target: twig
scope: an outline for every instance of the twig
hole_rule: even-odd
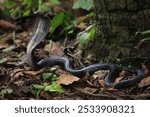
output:
[[[95,97],[104,98],[108,98],[115,99],[119,98],[130,99],[143,99],[150,98],[150,94],[148,95],[140,95],[142,96],[138,95],[130,95],[126,94],[122,95],[117,95],[111,94],[113,95],[109,94],[111,95],[103,94],[94,94],[80,90],[81,89],[75,89],[78,91],[83,94]]]

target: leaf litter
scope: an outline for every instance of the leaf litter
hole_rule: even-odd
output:
[[[4,35],[0,37],[0,78],[1,76],[0,83],[0,99],[58,99],[149,99],[150,97],[149,93],[150,81],[150,77],[145,78],[136,86],[128,89],[118,90],[111,88],[105,88],[104,83],[104,77],[107,75],[108,71],[103,71],[101,70],[92,75],[86,74],[85,78],[79,78],[68,73],[63,71],[61,67],[55,66],[51,68],[48,67],[35,71],[30,70],[29,66],[24,61],[23,65],[18,65],[21,60],[20,53],[26,53],[26,49],[28,42],[30,38],[30,32],[25,31],[23,32],[16,33],[14,42],[12,34],[11,32],[10,35],[6,40],[6,36]],[[41,45],[46,48],[41,49],[49,53],[47,55],[57,55],[61,56],[65,54],[64,50],[65,46],[61,42],[61,40],[56,41],[58,42],[52,43],[45,41]],[[78,61],[74,63],[75,68],[80,66],[79,65],[83,64],[84,60],[86,61],[86,59],[83,59],[81,53],[82,55],[80,48],[73,47],[76,46],[75,44],[68,44],[67,47],[71,47],[70,57],[72,61]],[[61,13],[56,18],[60,19],[57,24],[53,26],[52,33],[57,32],[57,29],[63,20],[65,15]],[[54,79],[51,77],[43,79],[45,73],[54,74],[58,77]],[[121,81],[126,74],[122,73],[115,82]],[[143,68],[145,71],[145,75],[150,71],[144,65]],[[70,37],[67,41],[74,43],[75,40]],[[74,52],[81,52],[77,55],[72,56]],[[83,29],[83,27],[87,28],[84,24],[83,26],[77,28]],[[42,89],[37,89],[38,86],[42,87]],[[62,37],[61,37],[65,39],[68,36]],[[38,49],[36,53],[40,53]],[[16,46],[10,46],[14,44]],[[138,90],[141,89],[141,92]],[[34,87],[32,87],[33,85],[34,83]]]
[[[4,79],[4,81],[0,83],[1,90],[0,91],[0,98],[3,99],[37,99],[33,89],[31,87],[32,84],[37,84],[42,85],[45,83],[47,84],[47,88],[44,90],[40,91],[38,95],[38,99],[145,99],[149,98],[149,94],[146,93],[148,92],[143,93],[148,89],[143,88],[149,86],[150,78],[148,77],[144,79],[139,83],[137,88],[135,89],[141,88],[145,89],[144,90],[140,95],[135,93],[131,95],[128,94],[127,89],[122,90],[118,90],[111,88],[105,89],[104,82],[103,78],[107,75],[108,71],[103,71],[101,70],[92,75],[92,76],[87,74],[85,78],[79,78],[68,73],[64,71],[63,71],[61,67],[55,66],[51,68],[45,68],[35,71],[31,71],[26,63],[24,63],[24,66],[19,66],[17,62],[21,62],[21,59],[17,57],[19,53],[14,51],[16,47],[15,46],[14,50],[6,52],[6,53],[5,57],[9,57],[9,59],[11,59],[11,64],[16,64],[12,66],[9,66],[10,62],[8,62],[8,60],[0,62],[4,65],[0,67],[1,71],[7,71],[7,79]],[[58,76],[55,82],[63,87],[64,87],[64,92],[62,93],[57,93],[52,91],[57,91],[57,89],[52,89],[55,85],[55,83],[53,84],[54,86],[48,86],[53,82],[51,78],[50,80],[46,80],[42,79],[42,74],[45,73],[54,73]],[[58,54],[56,55],[63,55],[64,53],[62,49],[61,47],[60,49],[60,44],[54,44],[52,48],[51,54],[56,53]],[[10,93],[8,92],[3,93],[3,90],[8,88],[12,91]],[[45,46],[46,49],[49,50],[48,43],[47,47]],[[12,51],[16,53],[11,55]],[[119,76],[121,77],[126,74],[121,75]],[[18,47],[20,43],[18,43]],[[26,41],[25,44],[27,44]],[[22,51],[24,50],[25,51],[23,48]]]

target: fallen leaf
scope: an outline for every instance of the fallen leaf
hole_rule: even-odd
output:
[[[7,33],[7,35],[4,35],[0,37],[0,49],[3,49],[9,47],[9,45],[15,44],[13,42],[13,33]]]
[[[63,49],[62,49],[60,44],[59,43],[55,43],[53,42],[45,46],[44,51],[49,52],[50,55],[56,55],[60,56],[64,55]]]
[[[9,32],[12,31],[16,31],[14,30],[18,29],[18,27],[10,22],[2,19],[0,19],[0,28],[4,30],[5,31]]]
[[[147,66],[143,64],[141,65],[143,72],[144,70],[144,74],[148,74],[149,71]]]
[[[92,77],[95,79],[93,80],[98,79],[100,80],[105,78],[108,72],[108,70],[98,70],[100,71],[96,71]]]
[[[131,75],[130,74],[130,73],[124,70],[122,70],[119,74],[119,78],[118,76],[115,80],[115,83],[117,83],[127,76]]]
[[[145,97],[150,97],[150,94],[146,93],[142,94],[141,94],[138,96]]]
[[[15,84],[19,87],[22,87],[24,85],[24,81],[20,80],[22,81],[17,81],[13,83]]]
[[[98,89],[96,88],[87,87],[83,88],[76,88],[77,91],[79,91],[92,94],[96,92]]]
[[[141,81],[138,85],[140,88],[146,86],[150,85],[150,77],[147,77],[142,80]]]
[[[119,74],[120,77],[128,76],[129,74],[130,73],[124,70],[122,70]]]
[[[120,76],[122,77],[118,77],[115,79],[115,83],[117,83],[125,77]]]
[[[83,92],[87,92],[92,94],[96,92],[98,89],[96,88],[85,87],[83,90],[85,91]]]
[[[103,80],[99,80],[99,84],[103,87],[105,87],[105,81]]]
[[[108,94],[112,94],[118,92],[118,90],[113,88],[105,88],[100,92],[103,93]]]
[[[24,71],[24,74],[28,75],[35,76],[41,73],[43,73],[44,69],[41,69],[37,71]]]
[[[63,73],[65,74],[61,74],[56,82],[59,84],[68,85],[73,83],[74,82],[79,81],[80,78],[79,78],[68,73]]]
[[[41,91],[40,94],[41,97],[47,100],[49,100],[53,99],[54,96],[49,94],[51,93],[46,91]]]
[[[0,40],[0,49],[7,48],[9,46],[7,42],[6,44],[3,40]]]
[[[86,78],[86,82],[90,85],[95,87],[99,87],[102,86],[103,87],[104,86],[102,82],[103,82],[103,80],[106,76],[108,72],[108,70],[98,70],[100,71],[96,71],[92,76],[91,78],[89,74],[87,74]],[[88,72],[87,71],[87,73],[88,73]],[[85,78],[84,77],[84,79],[85,79]],[[101,85],[101,83],[102,83],[102,84]]]
[[[8,58],[4,58],[0,59],[0,64],[4,64],[5,63],[9,60],[11,59]]]

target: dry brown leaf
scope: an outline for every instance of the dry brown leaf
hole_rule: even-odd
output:
[[[9,45],[11,42],[13,37],[12,33],[8,33],[5,37],[0,37],[0,49],[6,48],[10,46]]]
[[[24,81],[20,80],[21,81],[15,81],[14,84],[15,84],[19,87],[22,87],[24,85]]]
[[[0,28],[4,29],[6,31],[13,31],[17,29],[17,26],[16,26],[10,22],[2,19],[0,19]]]
[[[147,66],[143,64],[141,65],[143,72],[144,70],[144,74],[148,74],[149,71]]]
[[[150,94],[146,93],[142,94],[139,95],[142,97],[150,97]]]
[[[48,100],[53,99],[54,96],[49,94],[49,92],[43,91],[41,91],[40,94],[41,98],[42,96],[43,98]]]
[[[56,55],[60,56],[64,55],[63,49],[62,49],[60,44],[58,43],[53,43],[51,44],[47,44],[44,49],[44,51],[49,52],[50,55]]]
[[[5,43],[5,40],[1,40],[0,38],[0,49],[7,48],[9,46],[8,43]]]
[[[124,70],[122,70],[119,74],[120,77],[128,76],[129,74],[130,73]]]
[[[147,77],[142,80],[141,81],[138,85],[140,87],[142,87],[150,85],[150,77]]]
[[[105,81],[103,80],[99,80],[99,84],[103,87],[105,87]]]
[[[44,72],[44,69],[41,69],[37,71],[24,71],[24,74],[34,76]]]
[[[108,70],[98,70],[100,71],[96,71],[92,77],[94,78],[94,80],[98,78],[99,80],[100,78],[100,80],[105,78],[108,72]]]
[[[92,94],[96,92],[98,89],[96,88],[87,87],[83,88],[76,88],[77,90],[83,92]]]
[[[125,77],[131,74],[128,74],[130,73],[124,70],[123,70],[119,73],[119,77],[118,77],[115,79],[115,83],[117,83]]]
[[[125,77],[118,77],[115,79],[115,83],[117,83]]]
[[[101,93],[114,94],[112,93],[118,92],[118,90],[113,88],[107,88],[103,89]]]
[[[68,73],[65,73],[60,75],[58,80],[56,82],[59,84],[68,85],[73,83],[74,82],[79,81],[80,78],[79,78]]]

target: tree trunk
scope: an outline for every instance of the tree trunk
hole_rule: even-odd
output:
[[[96,37],[93,43],[89,48],[88,53],[91,53],[97,60],[110,61],[120,61],[118,60],[125,61],[129,64],[134,64],[135,59],[137,63],[143,62],[149,58],[150,56],[150,48],[145,46],[143,47],[145,48],[135,48],[139,42],[142,38],[135,38],[135,33],[138,31],[144,31],[150,29],[150,0],[93,0],[94,2],[94,11],[96,15],[95,17],[96,29],[97,30]]]

